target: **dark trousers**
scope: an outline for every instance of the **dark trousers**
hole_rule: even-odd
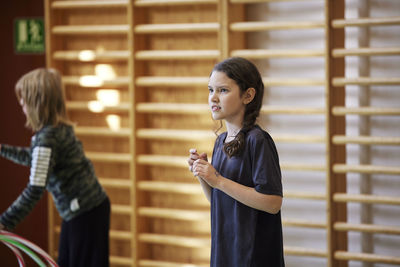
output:
[[[93,209],[78,216],[67,222],[63,221],[62,223],[60,239],[58,263],[60,267],[109,267],[109,238],[110,216],[110,200],[107,198],[98,206]]]

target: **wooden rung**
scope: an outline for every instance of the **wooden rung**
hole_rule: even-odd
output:
[[[181,114],[199,114],[208,113],[209,109],[208,104],[203,104],[177,103],[139,103],[136,105],[136,109],[138,112],[147,113],[160,113]]]
[[[207,77],[138,77],[135,82],[137,86],[149,87],[160,86],[165,86],[169,87],[170,86],[183,87],[192,86],[190,87],[197,86],[205,86],[203,87],[207,88],[208,81],[210,79]]]
[[[348,56],[377,56],[377,55],[381,56],[400,55],[400,47],[388,47],[384,48],[359,48],[339,49],[335,49],[332,51],[332,55],[334,58],[338,58]]]
[[[129,1],[127,0],[101,0],[97,1],[55,1],[51,3],[51,8],[54,9],[65,9],[84,8],[102,8],[123,7],[127,7]]]
[[[91,112],[97,113],[106,112],[129,112],[131,104],[129,103],[120,103],[116,106],[105,106],[104,105],[103,110],[99,111],[95,110],[90,110],[89,105],[90,107],[90,102],[88,101],[68,101],[67,100],[66,105],[67,110],[92,111]]]
[[[123,257],[115,256],[110,256],[110,262],[112,265],[125,266],[133,266],[134,262],[132,258]]]
[[[169,245],[182,247],[193,248],[209,248],[210,246],[210,242],[211,242],[210,238],[194,237],[187,237],[171,235],[143,233],[138,235],[138,240],[141,242],[154,244]]]
[[[158,192],[172,193],[185,194],[199,194],[199,195],[203,194],[201,187],[196,183],[184,183],[172,182],[150,181],[142,181],[138,182],[138,189],[145,191]]]
[[[334,255],[335,259],[339,260],[356,261],[370,262],[381,263],[389,264],[398,265],[400,264],[400,257],[385,256],[383,255],[364,253],[358,253],[343,251],[336,251]]]
[[[305,135],[299,135],[281,134],[272,135],[272,136],[275,142],[297,143],[323,143],[325,142],[325,138],[323,136]]]
[[[145,165],[160,166],[179,167],[188,168],[187,161],[187,157],[183,156],[156,155],[139,155],[137,158],[137,163]],[[311,171],[325,171],[325,166],[317,164],[308,164],[288,163],[282,162],[280,165],[283,170]]]
[[[202,141],[206,140],[213,141],[217,138],[214,132],[210,130],[197,130],[175,129],[158,129],[154,128],[152,129],[139,129],[135,132],[137,137],[143,139],[165,140],[184,141],[196,141],[201,139]],[[273,139],[277,142],[298,143],[325,143],[325,138],[321,136],[305,135],[298,135],[280,134],[276,134],[278,135],[273,135]]]
[[[324,165],[318,164],[305,164],[293,163],[281,162],[280,165],[282,170],[299,171],[317,171],[321,172],[326,171],[326,167]]]
[[[72,85],[86,87],[102,87],[100,86],[115,87],[128,86],[130,82],[131,78],[132,77],[126,76],[122,76],[107,80],[103,80],[99,79],[100,85],[92,85],[94,86],[89,85],[85,85],[82,81],[82,79],[86,76],[63,76],[62,78],[63,84],[68,85]]]
[[[147,260],[143,259],[145,260],[139,260],[138,262],[138,266],[141,267],[208,267],[209,265],[209,263],[190,263],[192,264],[184,263],[180,263],[161,261],[151,260]]]
[[[110,230],[110,232],[109,234],[111,239],[124,240],[128,240],[129,242],[132,238],[132,233],[130,232],[124,231]]]
[[[335,77],[337,78],[333,78],[332,82],[334,86],[341,87],[339,86],[354,85],[362,85],[366,86],[371,85],[400,85],[400,78],[396,77],[377,78],[373,77],[363,77],[351,78]]]
[[[92,136],[113,137],[129,137],[132,131],[128,128],[122,128],[117,130],[113,130],[109,128],[103,127],[81,127],[79,126],[74,129],[75,133],[80,136]]]
[[[400,197],[377,196],[376,195],[356,194],[335,193],[333,197],[334,201],[339,202],[355,202],[364,203],[375,204],[394,205],[400,205]]]
[[[57,60],[72,61],[82,61],[86,62],[93,61],[111,61],[128,60],[130,55],[130,51],[121,50],[119,51],[105,51],[85,50],[79,51],[55,51],[53,54],[53,59]]]
[[[315,57],[321,57],[325,55],[324,51],[319,49],[307,50],[303,49],[303,50],[283,50],[261,49],[247,49],[245,50],[234,50],[231,52],[231,56],[243,57],[248,58],[254,59],[275,58],[294,58]]]
[[[160,113],[183,114],[198,114],[211,112],[209,110],[208,104],[172,103],[139,103],[136,105],[136,109],[138,112],[149,113]],[[325,109],[323,108],[303,107],[305,108],[297,107],[293,108],[293,107],[266,106],[265,106],[262,106],[261,111],[262,114],[289,114],[293,115],[308,114],[325,114]]]
[[[160,166],[181,167],[188,168],[187,157],[181,156],[160,155],[138,155],[137,158],[137,163],[145,165]]]
[[[129,189],[131,188],[132,182],[131,180],[124,179],[106,178],[101,178],[100,176],[99,180],[102,186],[110,188]]]
[[[123,205],[113,204],[111,208],[111,212],[115,214],[124,215],[131,215],[133,211],[131,206],[127,205]]]
[[[137,34],[148,34],[169,33],[203,33],[218,32],[219,28],[219,23],[180,23],[178,24],[149,24],[137,25],[133,31]]]
[[[217,50],[155,50],[151,51],[150,49],[146,51],[139,51],[135,53],[135,58],[139,60],[193,60],[198,59],[205,60],[210,59],[217,60],[220,56],[220,52]]]
[[[106,35],[111,34],[127,34],[129,31],[129,25],[128,25],[122,24],[124,25],[84,25],[54,26],[51,31],[52,34],[57,35],[95,35],[102,34]]]
[[[320,257],[324,258],[327,257],[327,253],[325,250],[309,248],[300,247],[284,246],[284,251],[285,255],[307,256],[314,257]]]
[[[298,227],[313,228],[326,229],[327,225],[326,223],[322,222],[317,222],[305,220],[293,219],[284,219],[286,218],[282,219],[282,224],[287,227]]]
[[[134,0],[134,5],[138,7],[143,7],[160,6],[181,5],[200,5],[205,4],[203,5],[212,4],[216,4],[219,2],[216,0],[136,0],[135,2]]]
[[[396,226],[386,226],[382,225],[366,224],[354,224],[341,222],[337,222],[335,223],[334,224],[334,229],[338,231],[355,231],[372,233],[377,234],[379,234],[400,235],[400,227]]]
[[[136,86],[150,87],[159,86],[167,87],[174,86],[178,87],[195,86],[202,86],[206,87],[208,83],[209,77],[165,77],[155,76],[153,77],[138,77],[136,80]],[[308,78],[304,79],[300,78],[283,78],[263,77],[263,82],[266,87],[273,86],[321,86],[325,85],[325,80],[316,78]]]
[[[180,156],[158,155],[139,155],[137,158],[137,162],[140,164],[154,166],[160,166],[177,167],[188,168],[187,161],[187,156]],[[288,163],[282,162],[280,165],[283,170],[311,171],[325,171],[326,169],[324,165],[314,164],[310,164]]]
[[[238,22],[230,24],[230,30],[233,31],[252,32],[256,31],[279,30],[293,30],[304,29],[323,28],[325,24],[323,21],[267,21],[261,21],[257,22]]]
[[[95,152],[87,152],[86,155],[89,159],[95,162],[102,162],[121,163],[128,163],[130,162],[132,158],[131,154],[127,153],[113,153]]]
[[[379,174],[396,175],[400,174],[400,167],[385,166],[375,165],[369,165],[365,164],[361,165],[356,165],[338,164],[334,164],[333,169],[334,173],[360,173],[375,174]]]
[[[170,140],[179,141],[191,141],[200,140],[204,141],[207,140],[211,141],[216,139],[216,135],[210,130],[200,130],[168,129],[139,129],[136,131],[136,135],[138,138],[145,139]]]
[[[335,135],[337,136],[333,136],[332,140],[334,144],[353,144],[372,145],[400,145],[400,137],[396,137],[376,136],[353,136]]]
[[[370,115],[399,116],[400,114],[400,108],[372,107],[341,107],[337,106],[332,108],[332,113],[337,116],[350,115]]]
[[[241,3],[243,4],[256,3],[275,2],[294,2],[305,1],[303,0],[230,0],[230,3],[236,3],[234,4]],[[319,1],[321,0],[310,0],[312,1]]]
[[[263,105],[260,111],[261,114],[283,114],[298,115],[302,115],[306,114],[310,115],[312,114],[317,115],[321,115],[325,114],[325,108],[305,107],[295,107],[275,106],[269,106]]]
[[[263,82],[265,86],[265,87],[276,86],[321,86],[325,85],[325,81],[324,79],[316,78],[288,78],[284,77],[280,78],[268,77],[263,77]]]
[[[147,217],[158,218],[169,219],[189,221],[210,220],[210,212],[208,211],[202,211],[174,209],[165,208],[147,207],[141,207],[138,209],[138,213],[140,216]]]
[[[284,193],[284,197],[287,198],[305,199],[318,200],[326,200],[327,196],[323,193],[309,192],[293,191],[287,190]]]
[[[355,26],[355,27],[362,26],[376,26],[395,25],[399,25],[400,23],[400,17],[384,17],[378,18],[380,17],[376,18],[363,18],[347,19],[343,19],[333,20],[332,23],[332,27],[335,28],[339,28]]]

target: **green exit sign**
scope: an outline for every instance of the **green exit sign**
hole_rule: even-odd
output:
[[[14,47],[16,53],[45,53],[45,43],[44,26],[44,22],[42,18],[19,18],[14,21]]]

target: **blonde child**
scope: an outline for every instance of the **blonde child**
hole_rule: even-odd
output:
[[[0,217],[0,229],[7,229],[12,230],[31,211],[46,189],[51,193],[57,209],[63,220],[61,229],[58,262],[60,267],[94,267],[109,266],[109,234],[110,204],[108,196],[99,183],[96,176],[91,162],[85,156],[81,142],[76,137],[71,123],[67,119],[60,75],[56,70],[41,68],[32,71],[22,76],[16,84],[15,90],[17,98],[26,117],[26,126],[34,131],[30,147],[16,147],[4,144],[0,145],[0,155],[19,164],[31,167],[28,185],[17,199]]]

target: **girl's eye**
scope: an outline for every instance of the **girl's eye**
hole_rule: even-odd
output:
[[[228,92],[228,90],[224,88],[221,88],[220,91],[224,93],[227,92]]]
[[[209,88],[209,93],[213,93],[214,90],[211,88]]]

